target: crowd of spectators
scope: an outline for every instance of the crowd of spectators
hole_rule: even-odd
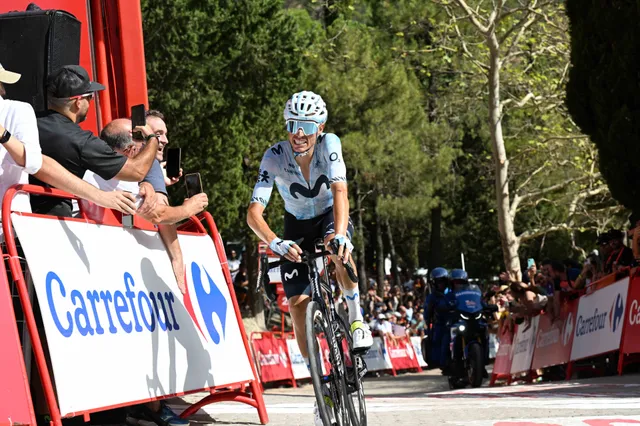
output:
[[[582,264],[572,259],[563,260],[547,259],[537,264],[534,260],[520,279],[505,272],[496,280],[489,285],[485,295],[485,302],[498,305],[499,310],[495,313],[491,326],[491,332],[498,333],[504,326],[512,329],[513,325],[524,323],[527,328],[530,324],[530,319],[542,313],[550,315],[553,321],[560,316],[563,302],[576,298],[589,289],[591,284],[612,273],[621,273],[636,265],[638,238],[637,231],[632,232],[631,247],[624,244],[625,234],[618,230],[611,230],[599,235],[596,241],[598,248],[588,255]],[[632,227],[636,229],[636,223],[632,219]]]
[[[60,189],[78,196],[81,202],[75,204],[69,199],[20,193],[13,199],[12,210],[65,217],[84,217],[100,219],[100,208],[110,208],[123,214],[123,226],[132,226],[134,214],[156,226],[167,251],[180,291],[185,292],[185,269],[177,233],[177,223],[204,210],[209,202],[205,193],[192,196],[179,206],[170,206],[166,187],[176,183],[181,179],[168,177],[163,162],[164,149],[169,142],[167,126],[162,112],[150,110],[146,114],[146,124],[133,128],[130,117],[122,117],[106,123],[100,137],[79,126],[85,119],[97,93],[106,87],[91,80],[86,70],[78,65],[67,65],[56,70],[48,77],[46,86],[48,106],[47,111],[41,111],[37,119],[33,107],[28,103],[7,99],[5,85],[15,84],[22,76],[0,67],[0,145],[0,197],[4,196],[7,189],[16,184],[32,184]],[[146,413],[173,426],[188,425],[188,421],[181,419],[164,404],[154,401],[141,407],[140,418],[144,419]]]

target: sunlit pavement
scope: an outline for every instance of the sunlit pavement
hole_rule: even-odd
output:
[[[565,382],[555,382],[536,385],[522,385],[449,391],[445,378],[434,372],[425,372],[418,374],[403,374],[396,377],[387,376],[366,379],[365,390],[367,395],[368,425],[390,425],[394,423],[404,425],[532,426],[536,425],[593,426],[640,424],[640,375],[632,375]],[[271,425],[312,425],[313,389],[309,384],[296,389],[288,388],[268,389],[265,397]],[[235,403],[220,403],[205,407],[192,418],[192,423],[226,425],[258,425],[259,421],[255,408]],[[204,395],[193,395],[171,401],[171,406],[178,412],[186,408],[186,404],[199,399]]]

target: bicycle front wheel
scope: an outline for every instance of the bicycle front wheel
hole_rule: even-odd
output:
[[[349,416],[347,408],[347,391],[345,377],[345,368],[341,354],[342,350],[338,346],[332,327],[318,302],[312,300],[307,307],[306,316],[306,336],[310,365],[310,372],[319,413],[324,426],[349,426]],[[326,339],[328,350],[328,355],[330,366],[325,373],[322,361],[320,339]]]
[[[361,354],[354,354],[353,349],[353,341],[349,328],[343,318],[338,318],[339,327],[338,338],[339,343],[342,350],[343,358],[346,369],[347,399],[347,406],[352,426],[367,426],[366,404],[362,379],[367,371],[365,362]]]

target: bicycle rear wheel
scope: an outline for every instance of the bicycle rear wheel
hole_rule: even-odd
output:
[[[345,367],[342,358],[336,359],[335,354],[341,355],[342,350],[336,350],[338,345],[332,327],[325,315],[318,302],[312,300],[307,307],[306,318],[306,334],[312,381],[318,409],[324,426],[349,426],[349,415],[347,407],[347,391],[345,377]],[[320,356],[320,347],[319,339],[326,338],[328,348],[330,364],[330,371],[323,373],[323,362]],[[330,396],[332,406],[325,402],[325,396]]]
[[[343,360],[346,367],[347,401],[347,406],[352,426],[367,426],[366,404],[362,379],[367,370],[365,362],[362,356],[353,352],[353,342],[351,334],[343,318],[338,318],[339,327],[338,340],[342,349]]]

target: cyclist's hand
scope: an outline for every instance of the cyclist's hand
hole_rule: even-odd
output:
[[[336,234],[332,241],[332,245],[334,253],[340,259],[342,259],[344,264],[346,264],[349,262],[354,246],[346,236],[340,234]]]
[[[302,251],[300,247],[293,241],[289,240],[283,240],[276,237],[270,244],[269,246],[272,251],[277,254],[284,257],[288,260],[294,262],[300,262],[302,261],[301,257]]]

